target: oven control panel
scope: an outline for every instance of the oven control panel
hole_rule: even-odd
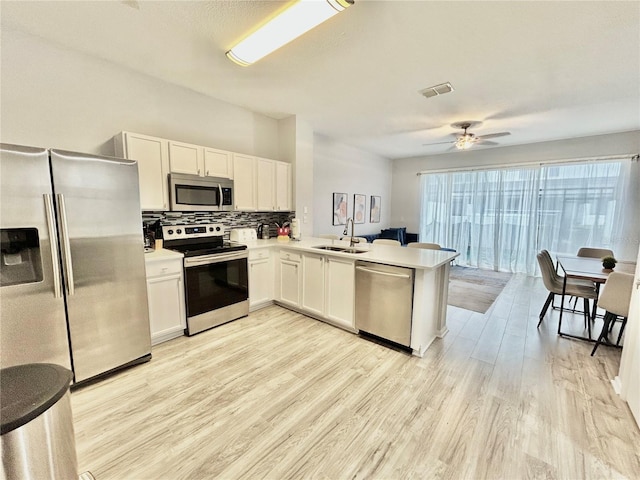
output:
[[[162,227],[164,240],[172,240],[196,238],[217,237],[222,237],[224,234],[224,228],[222,224],[199,224],[177,225],[167,225]]]

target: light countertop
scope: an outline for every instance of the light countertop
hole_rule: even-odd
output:
[[[460,253],[447,251],[419,249],[368,243],[364,244],[356,244],[354,248],[365,251],[365,253],[351,253],[322,250],[312,247],[329,245],[349,247],[349,240],[331,240],[319,238],[308,237],[298,241],[280,241],[275,238],[267,240],[256,240],[245,242],[239,242],[246,244],[249,249],[266,248],[284,248],[325,255],[386,264],[427,270],[437,268],[457,257]]]
[[[183,258],[184,255],[182,253],[172,250],[162,248],[160,249],[156,249],[152,251],[145,252],[144,257],[145,255],[145,261],[155,261],[166,260],[172,258],[176,258],[178,259]]]

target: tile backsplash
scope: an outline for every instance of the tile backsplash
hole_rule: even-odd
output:
[[[229,238],[229,230],[233,228],[252,228],[257,229],[260,224],[269,224],[269,234],[272,238],[277,236],[277,230],[276,223],[281,225],[285,222],[290,222],[295,216],[295,212],[242,212],[238,211],[234,212],[162,212],[142,211],[143,226],[148,226],[160,220],[162,225],[177,225],[207,223],[220,223],[224,225],[225,231],[225,238]]]

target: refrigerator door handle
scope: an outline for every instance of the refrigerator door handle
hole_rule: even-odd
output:
[[[75,291],[73,273],[73,268],[71,256],[70,242],[68,232],[68,227],[65,202],[63,194],[57,194],[58,203],[59,207],[62,244],[64,254],[65,268],[65,277],[67,281],[67,289],[68,295],[74,295]]]
[[[57,244],[57,235],[55,227],[55,222],[53,200],[51,194],[44,194],[45,206],[51,253],[54,285],[54,298],[62,298],[60,267]]]

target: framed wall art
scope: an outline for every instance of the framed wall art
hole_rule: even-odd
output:
[[[361,224],[365,223],[366,207],[366,195],[358,194],[354,194],[354,198],[353,217],[355,224]]]
[[[342,225],[346,224],[348,208],[348,198],[346,193],[333,193],[333,225]]]
[[[380,223],[380,218],[381,198],[380,196],[370,196],[370,223]]]

